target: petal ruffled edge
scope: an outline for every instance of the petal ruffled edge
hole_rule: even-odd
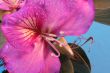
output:
[[[27,53],[24,51],[18,50],[14,48],[8,43],[2,48],[1,52],[0,57],[3,57],[5,62],[6,62],[5,66],[6,68],[9,72],[10,73],[28,73],[26,72],[31,73],[59,73],[60,69],[60,62],[58,57],[51,56],[52,51],[46,46],[45,46],[46,44],[39,38],[37,43],[36,44],[34,48],[35,48],[32,52],[28,53]]]

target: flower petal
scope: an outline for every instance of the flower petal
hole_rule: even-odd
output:
[[[4,48],[3,48],[0,56],[4,57],[4,59],[6,63],[6,66],[5,64],[7,71],[8,69],[9,73],[59,73],[60,67],[60,62],[58,58],[58,57],[51,56],[52,51],[47,47],[46,46],[45,42],[43,41],[41,41],[43,40],[39,38],[38,40],[37,38],[37,43],[36,43],[34,48],[35,48],[32,52],[28,53],[27,53],[24,51],[18,50],[14,48],[8,44],[6,44]]]
[[[4,16],[3,22],[2,25],[2,29],[4,34],[9,42],[13,47],[22,49],[27,48],[32,48],[33,46],[33,44],[36,39],[36,37],[38,37],[41,31],[40,28],[41,30],[41,25],[42,25],[44,20],[42,15],[40,15],[42,12],[38,10],[37,11],[37,7],[33,10],[34,9],[30,7],[26,7],[23,9],[19,10],[19,11],[9,15]]]
[[[0,10],[10,10],[10,9],[6,3],[2,0],[0,0]]]
[[[91,25],[94,17],[94,10],[92,2],[94,1],[90,0],[76,0],[78,1],[74,0],[59,0],[59,3],[57,0],[54,0],[58,2],[56,2],[52,3],[52,7],[51,5],[48,5],[48,9],[50,10],[50,17],[52,18],[49,18],[54,20],[50,20],[51,22],[49,23],[53,25],[53,29],[56,29],[53,31],[57,33],[58,34],[62,34],[63,32],[63,35],[80,35],[86,33],[84,32],[88,32],[87,31]]]
[[[16,45],[16,48],[25,48],[22,46],[28,47],[32,47],[33,43],[34,42],[36,37],[39,36],[39,32],[48,33],[57,34],[55,35],[61,36],[63,34],[64,36],[69,35],[80,35],[86,32],[89,28],[93,20],[94,16],[94,12],[93,7],[92,0],[80,0],[76,1],[72,0],[45,0],[47,1],[41,0],[42,1],[36,0],[34,0],[29,3],[28,2],[30,1],[27,1],[27,4],[21,9],[17,12],[14,13],[10,15],[5,16],[3,20],[2,27],[3,31],[11,45]],[[38,32],[36,33],[34,33],[33,30],[36,31]],[[34,2],[37,1],[39,2]]]
[[[3,0],[0,0],[0,10],[12,10],[13,8],[10,8],[10,7],[14,7],[15,6],[16,9],[16,6],[20,7],[20,8],[23,7],[25,4],[26,3],[26,0],[4,0],[4,1]],[[6,2],[5,2],[6,1]]]
[[[42,28],[46,28],[50,29],[48,30],[49,32],[54,31],[54,33],[55,33],[59,35],[61,33],[59,32],[64,32],[64,35],[80,35],[85,33],[90,27],[94,18],[94,9],[93,0],[45,0],[47,1],[43,0],[27,0],[27,3],[34,4],[35,2],[37,6],[38,5],[42,6],[42,9],[43,7],[46,11],[48,15],[47,20],[43,26]]]

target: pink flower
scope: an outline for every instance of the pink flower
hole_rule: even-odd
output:
[[[23,6],[26,0],[0,0],[0,10],[12,10],[20,8]]]
[[[60,69],[60,62],[58,56],[59,58],[60,54],[59,52],[53,44],[53,43],[57,43],[57,44],[65,47],[65,44],[64,44],[57,40],[57,38],[66,36],[73,35],[79,36],[87,31],[91,25],[94,17],[94,10],[92,2],[92,0],[76,0],[78,1],[72,0],[45,0],[47,1],[39,0],[34,0],[32,1],[28,0],[28,3],[23,8],[16,12],[12,14],[5,16],[3,20],[2,26],[2,30],[4,34],[6,37],[7,41],[6,45],[2,48],[0,57],[3,57],[6,63],[6,67],[9,72],[10,73],[59,73]]]

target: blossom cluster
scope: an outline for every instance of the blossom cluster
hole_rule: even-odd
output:
[[[54,43],[61,46],[61,47],[64,46],[65,48],[65,44],[61,43],[57,38],[68,36],[79,36],[87,32],[91,25],[93,21],[94,17],[94,7],[93,0],[0,0],[0,10],[8,11],[10,13],[3,15],[2,20],[1,28],[4,35],[6,39],[6,41],[5,45],[1,48],[0,53],[0,57],[3,58],[5,62],[5,66],[9,73],[60,73],[60,68],[61,64],[59,59],[60,53],[56,47],[55,48]]]

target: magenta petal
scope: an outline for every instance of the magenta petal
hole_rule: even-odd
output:
[[[64,36],[65,35],[80,35],[85,33],[90,27],[93,21],[94,17],[94,11],[93,0],[61,0],[57,1],[59,0],[53,0],[55,1],[51,0],[52,1],[48,0],[50,1],[50,4],[46,3],[48,4],[47,7],[50,13],[49,21],[47,25],[45,26],[49,25],[47,26],[53,26],[53,29],[55,29],[54,32],[58,34],[60,34],[60,32],[62,32]]]
[[[6,37],[8,41],[13,47],[18,48],[23,50],[25,48],[32,48],[33,46],[33,44],[36,39],[39,35],[40,30],[41,32],[41,27],[43,23],[44,20],[42,14],[41,16],[42,11],[39,10],[41,9],[37,10],[39,8],[35,7],[37,8],[33,7],[26,7],[23,9],[19,10],[19,11],[9,15],[4,16],[3,20],[2,27],[3,32]],[[36,31],[38,32],[35,32]]]
[[[1,0],[0,1],[0,10],[10,10],[10,9],[6,3],[5,3]]]
[[[58,57],[51,56],[51,52],[52,53],[45,45],[47,45],[42,41],[40,40],[42,39],[39,39],[34,48],[35,48],[32,52],[28,53],[27,53],[24,51],[19,50],[15,49],[8,44],[6,44],[4,48],[3,48],[0,56],[4,57],[5,61],[6,61],[6,65],[5,65],[7,69],[9,72],[10,73],[59,73],[60,67],[60,62],[58,58]]]
[[[34,33],[33,31],[30,31],[31,29],[34,30],[46,33],[50,33],[58,35],[61,35],[61,31],[65,36],[68,35],[80,35],[84,33],[88,30],[92,23],[94,16],[94,10],[92,2],[94,1],[90,0],[76,0],[78,1],[70,0],[49,0],[45,1],[41,0],[42,1],[36,0],[32,0],[34,1],[30,1],[30,2],[28,5],[29,0],[27,3],[24,7],[17,12],[4,18],[3,23],[2,29],[4,33],[4,34],[7,38],[11,45],[16,45],[16,47],[21,48],[22,48],[21,45],[26,47],[30,47],[34,44],[32,44],[35,40],[35,39],[39,34]]]
[[[28,3],[32,4],[36,3],[36,5],[38,5],[42,6],[43,9],[44,7],[44,11],[45,9],[48,15],[47,20],[44,26],[42,27],[46,28],[45,27],[50,29],[51,32],[53,29],[54,33],[55,33],[59,35],[61,31],[62,32],[65,33],[62,35],[80,35],[85,33],[90,27],[93,21],[94,17],[94,9],[93,0],[45,0],[47,1],[43,0],[27,0],[28,2]]]
[[[21,8],[22,7],[25,5],[26,0],[5,0],[5,1],[2,0],[0,0],[0,10],[13,10],[13,8],[16,9],[17,7]],[[5,2],[6,1],[6,2]],[[12,7],[12,8],[11,8]]]

